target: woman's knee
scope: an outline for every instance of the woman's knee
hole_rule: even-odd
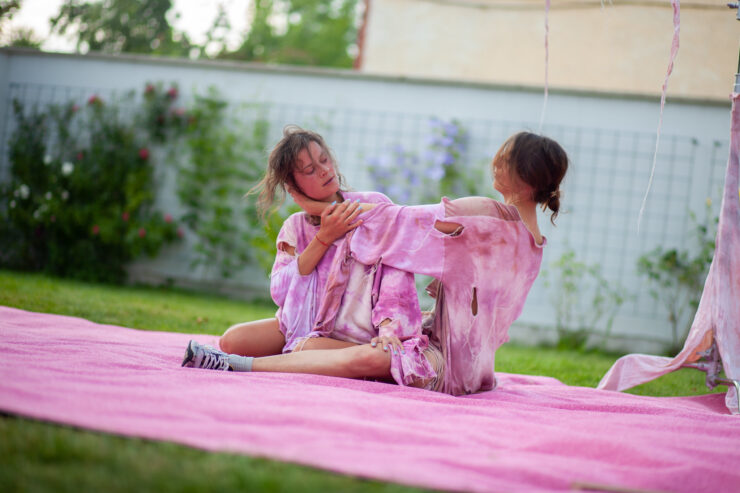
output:
[[[250,350],[249,337],[249,322],[234,325],[228,328],[220,338],[219,343],[220,349],[225,352],[231,354],[240,354]]]
[[[221,350],[227,353],[233,354],[235,351],[237,343],[237,337],[234,330],[232,330],[239,326],[232,326],[220,337],[219,341],[219,345]]]
[[[280,353],[285,343],[285,338],[279,329],[279,325],[276,319],[267,319],[263,320],[243,323],[232,326],[223,334],[219,340],[219,345],[222,350],[231,354],[237,354],[247,356],[263,356],[276,354]]]

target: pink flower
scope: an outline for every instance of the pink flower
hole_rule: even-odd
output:
[[[146,235],[146,230],[144,228],[140,228],[138,232],[138,236],[141,238],[144,238]]]
[[[83,152],[79,152],[76,154],[76,158],[78,161],[83,159],[84,155],[84,153]]]
[[[124,222],[128,222],[129,218],[129,213],[127,212],[123,212],[121,217]]]
[[[171,87],[167,92],[167,97],[171,99],[176,99],[178,95],[178,89],[175,87]]]
[[[90,105],[100,105],[102,104],[102,100],[100,97],[95,94],[94,94],[88,99],[87,104]]]
[[[145,94],[150,94],[154,92],[155,90],[155,86],[152,84],[150,83],[146,85],[145,90]]]
[[[145,147],[143,148],[141,148],[138,153],[139,157],[143,160],[147,160],[149,157],[149,152],[147,148]]]
[[[99,226],[96,224],[97,225],[93,225],[92,230],[92,234],[94,235],[98,235],[100,230]]]
[[[181,238],[184,236],[184,232],[182,228],[178,228],[177,231],[177,235],[180,239]]]
[[[79,105],[75,104],[73,104],[71,108],[71,110],[74,114],[75,113],[80,109]]]
[[[171,113],[176,116],[179,117],[180,117],[184,116],[185,112],[184,108],[179,107],[171,110]]]
[[[167,223],[171,223],[173,219],[171,215],[171,214],[168,213],[164,215],[164,221]]]

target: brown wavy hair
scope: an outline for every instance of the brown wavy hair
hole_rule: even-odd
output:
[[[552,224],[559,213],[561,196],[560,185],[568,169],[569,159],[564,149],[554,140],[544,136],[528,132],[521,132],[512,136],[506,141],[498,152],[495,159],[503,159],[509,171],[514,173],[526,184],[532,188],[532,198],[537,204],[541,204],[543,211],[549,208],[552,212],[551,217]]]

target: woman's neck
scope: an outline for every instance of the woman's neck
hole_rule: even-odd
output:
[[[344,200],[343,196],[340,191],[338,191],[328,198],[323,200],[323,202],[327,202],[330,203],[334,201],[338,202],[342,202]]]
[[[525,226],[530,232],[538,245],[541,245],[543,240],[539,228],[537,221],[536,207],[537,205],[534,201],[528,200],[518,200],[517,198],[504,196],[504,202],[508,205],[514,206],[517,210],[521,219]]]

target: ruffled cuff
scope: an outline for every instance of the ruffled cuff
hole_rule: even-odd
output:
[[[405,354],[400,352],[396,354],[391,354],[391,375],[397,384],[407,386],[422,380],[430,380],[436,377],[436,373],[427,359],[424,355],[424,351],[428,345],[428,340],[423,336],[418,338],[412,338],[408,339],[402,343],[405,350]]]

